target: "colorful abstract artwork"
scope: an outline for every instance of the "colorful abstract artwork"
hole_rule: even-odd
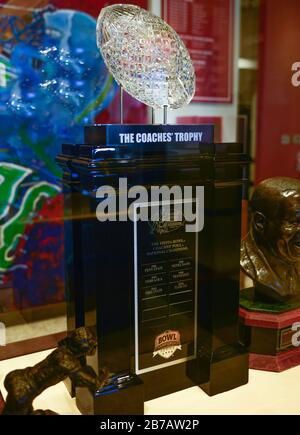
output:
[[[59,8],[44,1],[15,1],[0,2],[0,286],[0,311],[32,307],[64,300],[63,251],[63,205],[59,169],[56,165],[55,158],[64,142],[81,143],[83,133],[83,125],[93,123],[96,116],[108,108],[117,92],[117,86],[107,71],[96,45],[95,30],[96,19],[83,10],[66,9]],[[13,298],[9,302],[1,297],[1,289],[11,287]]]
[[[59,171],[54,161],[62,142],[68,142],[82,139],[82,125],[93,122],[95,115],[107,107],[116,92],[116,85],[107,71],[96,46],[95,37],[95,19],[85,13],[71,10],[57,10],[50,6],[45,9],[33,12],[29,23],[24,17],[6,16],[0,15],[0,68],[1,72],[0,95],[0,118],[1,156],[7,152],[13,161],[37,170],[46,180],[55,181]]]

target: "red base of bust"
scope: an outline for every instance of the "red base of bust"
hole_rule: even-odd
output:
[[[280,372],[300,364],[300,334],[296,331],[300,331],[300,308],[282,313],[275,314],[248,310],[240,306],[240,332],[241,340],[245,345],[249,347],[250,356],[249,361],[249,367],[253,369]],[[299,321],[299,328],[295,326]],[[295,329],[291,329],[294,325]]]
[[[253,369],[269,371],[276,372],[281,372],[288,369],[296,366],[300,364],[300,348],[296,348],[291,350],[281,352],[275,356],[258,354],[250,353],[249,358],[249,368]]]

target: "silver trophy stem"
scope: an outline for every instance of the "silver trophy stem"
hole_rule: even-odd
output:
[[[163,109],[163,124],[166,125],[167,123],[167,114],[168,114],[167,112],[168,106],[164,106]]]
[[[152,124],[155,124],[155,110],[152,106],[152,113],[151,111],[152,119]]]
[[[123,102],[123,88],[124,87],[120,86],[120,124],[123,124],[124,123],[124,119]]]

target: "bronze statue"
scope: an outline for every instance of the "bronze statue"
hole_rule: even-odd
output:
[[[62,340],[58,344],[58,348],[51,353],[47,358],[33,367],[13,371],[6,376],[4,385],[8,393],[6,401],[2,415],[19,415],[42,414],[56,414],[51,411],[38,410],[34,411],[32,404],[34,399],[39,395],[47,388],[56,384],[68,377],[74,382],[75,386],[87,387],[94,393],[105,384],[108,377],[108,371],[103,370],[99,377],[96,374],[92,368],[83,362],[85,356],[94,354],[96,350],[97,342],[95,338],[88,329],[82,327],[77,329],[69,336]]]
[[[274,177],[261,182],[256,188],[250,201],[251,215],[250,231],[242,242],[241,255],[241,266],[245,273],[254,281],[256,299],[279,302],[297,301],[300,297],[300,180],[282,177]]]

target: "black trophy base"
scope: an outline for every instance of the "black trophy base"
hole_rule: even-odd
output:
[[[248,354],[242,349],[236,349],[238,323],[240,258],[241,201],[248,157],[243,153],[241,143],[213,144],[213,126],[197,125],[99,125],[85,128],[85,144],[65,144],[57,161],[63,170],[66,214],[74,219],[66,220],[66,245],[73,254],[67,263],[68,323],[96,328],[98,336],[98,351],[101,358],[93,366],[96,372],[103,366],[115,373],[125,370],[135,370],[143,384],[101,394],[97,397],[79,388],[76,392],[78,406],[84,414],[142,414],[145,401],[193,386],[200,386],[211,396],[248,383]],[[120,200],[121,196],[120,181],[123,177],[128,179],[128,186],[143,186],[151,196],[152,186],[188,186],[205,188],[204,208],[204,229],[198,233],[185,231],[185,226],[171,227],[162,220],[158,226],[142,221],[118,220],[99,223],[96,213],[101,202],[95,193],[101,186],[112,186]],[[177,348],[171,356],[160,354],[162,344],[168,344],[167,340],[174,343],[168,347]],[[185,200],[191,204],[197,199],[192,192]],[[150,211],[152,201],[140,203]],[[187,366],[193,362],[194,367],[190,377]],[[161,142],[151,142],[159,135]],[[185,349],[191,343],[191,352]],[[206,347],[202,354],[203,342]]]
[[[95,394],[93,394],[86,388],[76,388],[76,404],[80,412],[84,415],[144,415],[144,385],[140,378],[135,375],[122,374],[114,377],[111,382]]]
[[[143,380],[145,392],[145,401],[152,400],[159,397],[167,395],[195,386],[195,384],[187,375],[187,364],[183,363],[164,368],[140,375],[142,380]]]
[[[213,353],[210,358],[206,356],[201,358],[190,365],[190,372],[192,377],[196,378],[199,386],[204,392],[210,396],[220,394],[248,383],[249,354],[246,348],[241,345],[234,344],[233,346],[225,346]]]

